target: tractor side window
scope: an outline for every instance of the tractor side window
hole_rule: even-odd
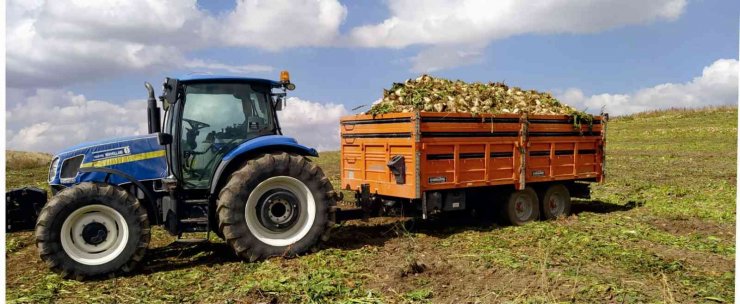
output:
[[[186,87],[184,106],[182,115],[181,138],[182,175],[186,183],[186,187],[198,189],[208,188],[215,168],[226,153],[247,140],[264,135],[273,134],[273,119],[268,107],[268,92],[254,91],[249,84],[219,84],[195,84]]]

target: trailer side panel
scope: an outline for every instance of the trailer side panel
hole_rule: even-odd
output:
[[[363,184],[368,184],[373,194],[402,198],[419,199],[425,191],[508,185],[519,189],[530,183],[579,180],[601,181],[603,177],[602,167],[604,140],[600,116],[590,125],[586,123],[576,129],[570,116],[561,115],[541,115],[525,116],[514,114],[472,116],[464,113],[422,113],[401,113],[372,116],[368,115],[356,115],[342,118],[341,127],[342,188],[356,191]],[[400,183],[387,164],[395,156],[403,156],[405,165],[404,182]]]

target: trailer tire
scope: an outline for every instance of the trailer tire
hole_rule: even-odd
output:
[[[226,240],[238,256],[250,261],[276,256],[292,257],[310,250],[321,240],[326,240],[330,229],[334,224],[332,214],[335,201],[330,197],[333,187],[320,168],[303,156],[285,153],[260,154],[233,173],[219,194],[217,211],[220,229]]]
[[[150,239],[150,227],[146,208],[140,204],[136,198],[121,187],[103,183],[85,182],[65,189],[57,193],[41,211],[35,229],[36,245],[41,258],[52,270],[65,278],[73,278],[79,280],[89,277],[129,272],[144,258]]]
[[[511,192],[507,198],[504,207],[504,215],[505,219],[508,223],[516,226],[520,226],[538,219],[540,213],[539,202],[535,190],[530,187],[526,187],[525,189]]]
[[[568,188],[562,184],[554,184],[549,186],[545,192],[541,196],[541,207],[543,219],[548,220],[554,219],[561,216],[567,216],[570,214],[571,206],[571,199]]]

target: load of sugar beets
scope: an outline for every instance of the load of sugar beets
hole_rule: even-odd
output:
[[[517,87],[511,87],[499,82],[479,83],[468,83],[458,80],[454,81],[427,75],[423,75],[415,79],[409,79],[402,83],[394,83],[389,90],[385,90],[381,101],[373,105],[367,114],[376,115],[390,113],[405,113],[418,111],[429,112],[445,112],[468,113],[474,116],[481,114],[516,114],[527,113],[531,115],[571,115],[576,126],[582,121],[590,123],[594,117],[560,102],[549,93],[532,90],[524,90]]]

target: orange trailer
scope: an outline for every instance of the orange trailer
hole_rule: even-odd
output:
[[[601,182],[604,178],[604,155],[607,116],[596,116],[591,124],[583,120],[578,128],[570,115],[520,115],[516,114],[478,115],[459,113],[416,112],[375,115],[354,115],[341,118],[341,186],[347,190],[355,190],[363,208],[370,210],[373,204],[401,201],[417,206],[424,217],[435,212],[465,209],[466,201],[502,198],[505,210],[512,209],[515,217],[516,210],[529,207],[531,212],[524,212],[524,221],[508,217],[513,224],[520,224],[539,217],[541,212],[545,218],[568,214],[571,196],[588,196],[588,185],[583,182]]]

